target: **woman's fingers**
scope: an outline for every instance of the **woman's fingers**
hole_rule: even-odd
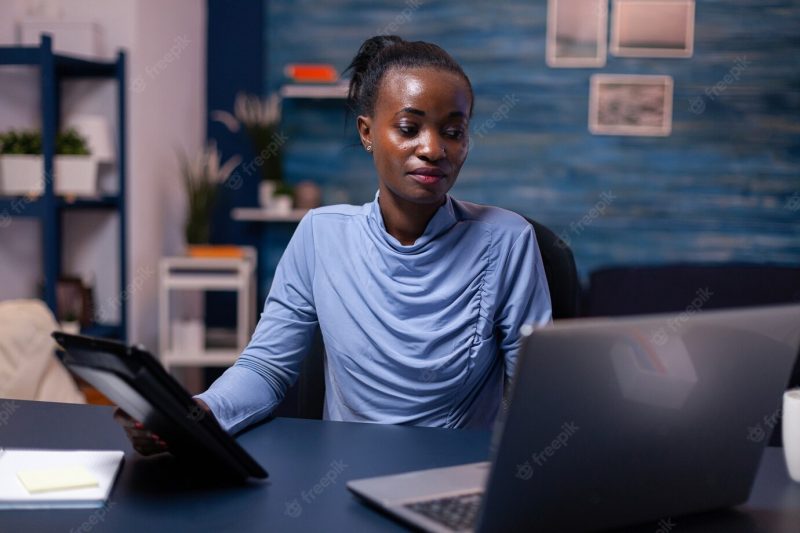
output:
[[[113,417],[124,429],[128,438],[136,451],[143,455],[151,455],[168,451],[168,447],[165,441],[157,435],[144,427],[142,423],[134,419],[123,410],[118,407],[114,412]]]

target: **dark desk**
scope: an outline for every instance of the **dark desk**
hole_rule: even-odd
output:
[[[248,486],[224,488],[205,486],[179,475],[172,457],[141,458],[134,454],[122,431],[112,419],[111,408],[19,401],[0,429],[0,446],[101,449],[125,449],[127,457],[106,510],[0,511],[0,532],[132,532],[143,533],[195,531],[348,531],[404,531],[400,525],[358,502],[344,487],[348,479],[484,460],[488,457],[489,432],[329,422],[279,418],[259,426],[240,436],[239,441],[271,473],[268,482]],[[789,481],[780,449],[768,449],[749,503],[735,510],[712,513],[695,517],[677,517],[663,523],[661,531],[800,532],[800,486]],[[659,531],[657,523],[637,529],[651,533]]]

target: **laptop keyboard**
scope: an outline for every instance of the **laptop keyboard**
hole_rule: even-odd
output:
[[[479,492],[406,504],[405,507],[445,526],[455,531],[467,531],[474,528],[483,493]]]

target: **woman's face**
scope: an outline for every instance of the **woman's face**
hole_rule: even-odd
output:
[[[375,164],[379,177],[382,194],[389,193],[403,200],[418,204],[441,204],[446,194],[454,184],[468,153],[468,122],[472,96],[466,81],[454,73],[430,68],[410,69],[393,69],[386,73],[381,82],[372,117],[358,116],[358,126],[363,145],[371,146]]]

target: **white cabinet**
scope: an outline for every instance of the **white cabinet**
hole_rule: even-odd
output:
[[[251,247],[243,247],[243,258],[168,257],[161,259],[159,267],[159,355],[162,363],[168,370],[172,367],[185,366],[231,366],[248,343],[255,325],[256,293],[255,277],[256,263],[256,251]],[[224,348],[206,348],[203,327],[193,333],[195,342],[183,342],[183,347],[194,344],[195,348],[187,350],[176,345],[174,334],[176,321],[171,317],[171,299],[174,291],[211,291],[235,291],[237,296],[235,346]]]

